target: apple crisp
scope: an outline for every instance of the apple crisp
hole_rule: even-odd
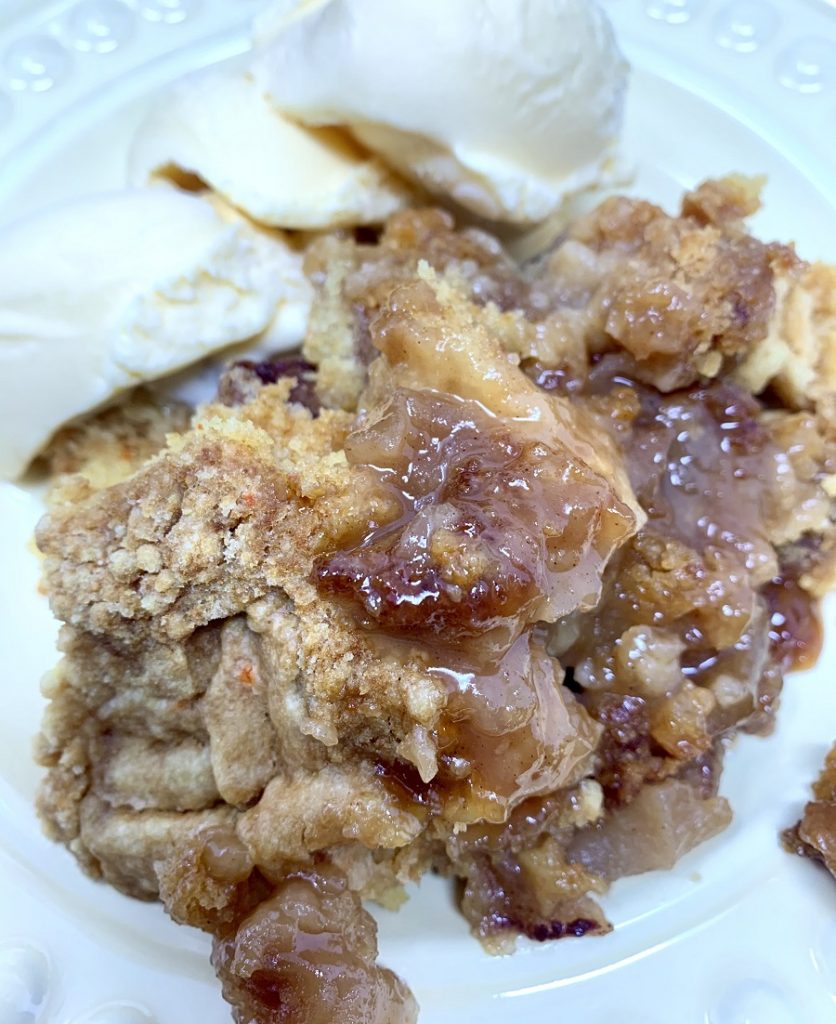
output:
[[[786,670],[814,662],[821,639],[815,602],[833,579],[835,271],[802,263],[791,247],[755,240],[743,222],[757,207],[757,183],[732,177],[687,194],[678,217],[634,198],[608,199],[535,262],[518,267],[494,239],[436,210],[399,212],[377,233],[323,235],[308,250],[305,269],[318,290],[309,333],[299,356],[228,367],[214,400],[128,478],[101,488],[82,474],[64,482],[38,532],[64,657],[50,678],[38,757],[48,770],[38,803],[48,832],[72,851],[87,872],[138,898],[161,899],[174,919],[214,935],[213,962],[237,1021],[408,1022],[418,1013],[406,985],[377,963],[377,932],[360,899],[398,906],[406,883],[433,869],[461,880],[461,911],[489,951],[507,951],[520,934],[539,941],[609,930],[597,898],[616,877],[669,866],[729,823],[732,812],[717,791],[725,740],[739,730],[768,731]]]

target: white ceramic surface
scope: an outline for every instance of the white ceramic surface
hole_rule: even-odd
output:
[[[836,888],[823,872],[780,851],[777,831],[797,818],[812,779],[836,730],[836,606],[825,609],[830,638],[818,670],[788,680],[776,734],[768,739],[741,738],[729,755],[723,786],[737,813],[729,831],[685,857],[675,871],[618,882],[604,902],[617,930],[603,939],[569,940],[542,946],[523,944],[516,956],[490,960],[469,937],[444,882],[427,878],[399,915],[380,913],[382,959],[406,977],[423,1006],[422,1024],[498,1024],[513,1021],[577,1020],[590,1024],[821,1024],[836,1020]],[[38,585],[38,563],[27,543],[41,507],[34,489],[0,484],[0,708],[0,1024],[222,1024],[229,1019],[208,964],[208,940],[168,921],[158,906],[135,903],[83,877],[68,854],[42,838],[31,807],[38,776],[29,752],[41,711],[37,679],[54,661],[55,628]],[[636,191],[668,204],[703,176],[731,170],[768,173],[767,205],[755,222],[761,235],[797,241],[802,255],[836,260],[836,5],[830,0],[605,0],[635,69],[627,120],[626,144],[639,169]],[[0,0],[0,223],[62,196],[82,194],[122,184],[127,143],[153,92],[184,71],[241,54],[256,0]]]

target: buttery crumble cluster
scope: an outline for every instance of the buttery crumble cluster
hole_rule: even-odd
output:
[[[802,817],[796,826],[786,830],[783,835],[784,846],[790,852],[816,860],[823,865],[836,877],[836,744],[828,753],[821,772],[813,787],[814,799],[806,804]]]
[[[687,195],[678,218],[637,199],[609,199],[539,260],[520,268],[483,232],[457,230],[443,211],[411,211],[393,216],[378,239],[324,236],[308,250],[307,269],[319,292],[303,353],[274,362],[236,364],[221,379],[218,397],[125,480],[102,467],[114,453],[101,417],[65,451],[52,509],[37,529],[53,607],[62,622],[62,660],[50,678],[38,757],[48,770],[38,805],[49,834],[69,846],[86,871],[137,897],[162,899],[171,916],[215,935],[213,962],[237,1021],[409,1022],[418,1010],[405,984],[377,963],[376,929],[359,898],[397,906],[404,883],[434,869],[462,879],[462,911],[489,950],[505,950],[519,933],[540,940],[609,929],[595,898],[617,876],[663,867],[728,824],[731,810],[717,792],[724,737],[770,728],[785,670],[814,660],[820,643],[814,601],[831,585],[833,573],[835,270],[803,264],[790,248],[757,242],[742,224],[757,205],[756,187],[745,179],[726,179]]]

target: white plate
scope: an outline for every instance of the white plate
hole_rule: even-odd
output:
[[[604,904],[617,929],[609,937],[522,946],[516,956],[490,960],[469,936],[444,883],[428,877],[399,915],[379,913],[382,959],[409,980],[423,1008],[422,1024],[459,1024],[566,1019],[593,1024],[818,1024],[836,1020],[836,887],[813,865],[783,854],[777,831],[797,818],[815,772],[836,732],[836,698],[829,675],[836,661],[836,605],[828,606],[830,640],[818,670],[788,680],[775,736],[740,739],[728,758],[723,787],[737,813],[729,831],[686,857],[675,870],[616,883]],[[41,508],[36,494],[8,485],[0,487],[0,651],[2,658],[0,749],[0,1024],[194,1024],[224,1024],[229,1018],[208,963],[208,939],[171,923],[158,906],[139,904],[83,877],[68,854],[42,838],[31,807],[38,776],[29,752],[41,711],[37,679],[54,661],[55,626],[37,586],[38,564],[26,544]],[[607,0],[635,73],[627,120],[627,144],[640,169],[636,191],[667,204],[702,177],[731,170],[770,174],[767,205],[755,223],[762,236],[796,240],[803,256],[836,259],[836,10],[830,0]],[[243,53],[253,0],[86,0],[49,3],[4,0],[0,17],[0,222],[54,199],[123,184],[126,144],[153,92],[184,71]]]

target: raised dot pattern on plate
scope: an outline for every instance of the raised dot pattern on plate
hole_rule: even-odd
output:
[[[836,82],[836,44],[826,39],[813,37],[806,37],[793,44],[779,55],[777,66],[778,80],[786,88],[806,94],[820,93],[831,88]]]
[[[65,49],[54,39],[46,35],[35,35],[20,38],[7,49],[3,58],[2,67],[7,86],[16,91],[45,92],[64,81],[71,71],[72,59]]]
[[[0,129],[11,123],[15,107],[10,97],[2,92],[3,87],[11,92],[38,94],[54,90],[71,77],[74,63],[72,51],[102,55],[111,53],[125,46],[136,33],[138,15],[148,22],[176,26],[201,11],[203,0],[80,0],[76,4],[68,3],[65,17],[46,26],[48,32],[26,35],[15,39],[0,55]]]
[[[650,0],[645,9],[648,15],[652,18],[672,24],[683,24],[691,20],[701,5],[701,0]]]
[[[84,0],[72,9],[67,26],[67,36],[71,44],[80,51],[104,54],[112,52],[129,40],[134,33],[135,21],[133,14],[125,5],[115,0]]]
[[[46,955],[35,946],[25,943],[6,943],[0,946],[0,1024],[39,1024],[43,1017],[49,989],[49,965]]]
[[[714,39],[721,47],[741,53],[750,53],[755,51],[773,37],[780,26],[781,19],[769,0],[738,0],[722,8],[714,18]]]
[[[136,14],[149,22],[174,26],[191,18],[220,0],[81,0],[68,6],[65,24],[59,32],[67,47],[51,34],[34,34],[15,40],[0,58],[0,86],[14,92],[44,93],[55,89],[71,76],[73,63],[72,50],[101,54],[111,53],[124,46],[136,32]],[[742,54],[752,53],[768,43],[782,28],[782,20],[776,8],[776,0],[733,0],[720,7],[713,20],[713,41],[724,48]],[[836,83],[836,43],[825,38],[809,37],[794,42],[781,52],[775,64],[775,77],[784,88],[805,96],[829,91]],[[672,26],[684,26],[711,5],[705,0],[645,0],[644,9],[649,17]],[[11,123],[14,107],[0,90],[0,128]]]

